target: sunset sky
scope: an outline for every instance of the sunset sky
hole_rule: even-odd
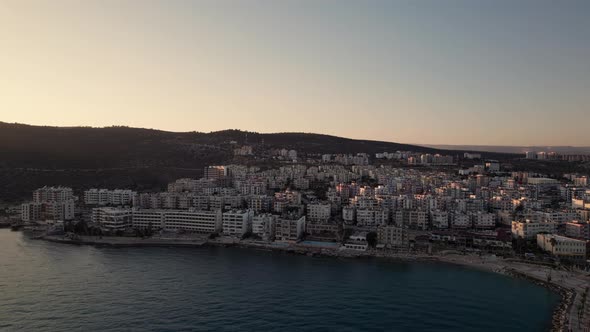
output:
[[[303,131],[408,143],[518,145],[590,145],[590,1],[498,0],[490,1],[456,0],[358,1],[354,0],[182,1],[58,1],[0,0],[0,121],[63,126],[83,125],[96,126],[123,125],[178,131],[211,131],[232,128],[264,132]]]

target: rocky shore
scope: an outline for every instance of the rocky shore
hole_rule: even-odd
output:
[[[563,287],[557,284],[551,282],[543,281],[513,269],[507,269],[506,273],[512,277],[524,279],[528,281],[547,288],[559,294],[561,298],[560,304],[556,307],[552,316],[552,326],[551,331],[553,332],[570,331],[569,324],[568,314],[572,308],[575,295],[575,291]]]

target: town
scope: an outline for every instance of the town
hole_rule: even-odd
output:
[[[14,219],[18,215],[22,221],[14,226],[31,229],[48,238],[75,241],[90,236],[101,238],[158,239],[210,242],[293,249],[301,252],[347,255],[435,254],[442,251],[477,252],[588,268],[588,248],[590,237],[590,188],[587,175],[565,174],[560,178],[550,178],[543,174],[520,171],[507,171],[499,161],[482,159],[479,153],[465,153],[461,156],[423,154],[399,151],[378,153],[373,156],[363,153],[351,155],[311,154],[299,159],[296,150],[281,149],[273,152],[273,157],[281,164],[276,167],[250,166],[239,164],[204,167],[202,179],[182,178],[168,184],[166,192],[138,192],[128,189],[45,187],[34,190],[31,201],[9,208]],[[252,146],[235,147],[235,156],[241,158],[254,157]],[[458,160],[469,162],[470,167],[459,166]],[[527,153],[522,159],[532,159],[537,154]],[[544,153],[539,153],[539,159],[546,158]]]

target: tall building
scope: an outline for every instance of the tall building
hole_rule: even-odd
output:
[[[204,168],[204,178],[208,179],[212,179],[216,180],[221,179],[227,176],[228,175],[226,166],[209,166]]]
[[[48,187],[47,186],[37,189],[33,193],[33,202],[37,203],[50,202],[61,202],[74,199],[73,192],[72,188],[66,187]]]
[[[306,224],[306,220],[305,216],[298,219],[284,219],[280,218],[276,223],[275,234],[275,239],[283,241],[296,241],[302,238],[305,231]]]
[[[257,215],[252,218],[252,233],[257,235],[264,239],[274,239],[275,233],[275,225],[278,217],[269,213]]]
[[[58,220],[59,221],[70,220],[74,219],[75,213],[75,207],[73,191],[70,187],[45,187],[34,190],[33,194],[33,203],[25,203],[21,205],[21,219],[26,222],[33,221]]]
[[[408,242],[408,238],[406,230],[400,227],[392,226],[379,226],[377,230],[377,239],[379,244],[383,244],[386,247],[403,247],[407,246]]]
[[[321,222],[326,222],[330,219],[331,213],[331,205],[328,203],[313,203],[307,205],[307,217],[310,221]]]
[[[124,230],[132,226],[132,210],[128,208],[101,207],[101,208],[93,208],[91,218],[92,222],[99,224],[101,228],[111,231],[115,231]]]
[[[251,230],[252,220],[254,214],[253,210],[235,210],[223,213],[222,218],[222,230],[224,235],[241,236]]]

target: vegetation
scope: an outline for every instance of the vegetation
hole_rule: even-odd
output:
[[[376,247],[377,243],[377,233],[375,232],[370,232],[368,233],[367,233],[366,237],[368,245],[373,248]]]
[[[350,139],[326,135],[303,133],[287,133],[265,134],[232,130],[207,133],[191,132],[178,133],[149,129],[122,127],[93,128],[89,127],[59,127],[33,126],[0,122],[0,201],[15,202],[28,199],[32,190],[45,185],[63,185],[81,189],[92,187],[119,188],[128,188],[136,190],[160,190],[165,188],[166,183],[181,177],[200,177],[204,166],[232,162],[235,145],[230,143],[257,145],[256,151],[266,151],[283,148],[294,149],[303,155],[307,153],[357,153],[362,152],[370,154],[386,151],[406,150],[427,153],[457,154],[461,151],[449,151],[397,143]],[[514,158],[514,155],[486,153],[496,159]],[[317,196],[323,198],[325,193],[321,184],[314,184]]]

